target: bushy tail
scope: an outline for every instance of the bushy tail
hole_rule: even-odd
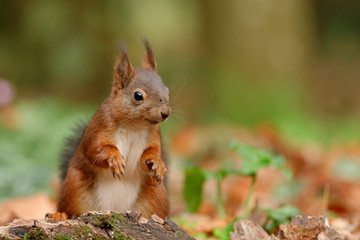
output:
[[[74,129],[72,135],[68,137],[65,141],[65,144],[61,155],[59,167],[60,173],[61,181],[64,181],[67,175],[67,171],[69,166],[69,162],[72,156],[74,155],[77,148],[80,142],[84,132],[87,125],[87,123],[83,122],[81,122],[77,124],[77,125]]]

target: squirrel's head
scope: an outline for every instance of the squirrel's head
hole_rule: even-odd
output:
[[[166,120],[171,115],[171,109],[169,103],[169,90],[163,83],[161,78],[157,73],[157,68],[153,53],[148,42],[144,39],[144,44],[146,49],[146,53],[141,68],[134,68],[129,61],[125,47],[122,47],[117,57],[114,69],[114,78],[111,96],[112,100],[112,110],[114,118],[121,123],[127,124],[147,126],[157,124]]]

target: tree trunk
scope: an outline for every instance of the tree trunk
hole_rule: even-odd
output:
[[[167,218],[164,220],[154,214],[151,219],[146,219],[138,213],[129,211],[122,214],[116,213],[112,212],[90,212],[74,219],[63,222],[54,223],[44,220],[31,220],[19,219],[7,225],[0,227],[0,240],[11,239],[34,239],[39,240],[52,239],[56,240],[85,239],[94,239],[98,240],[103,239],[140,239],[152,240],[161,239],[193,239],[186,232],[173,222]]]

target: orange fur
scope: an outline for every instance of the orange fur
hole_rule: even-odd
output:
[[[142,188],[138,199],[136,203],[136,207],[146,218],[150,218],[152,214],[156,213],[159,217],[164,218],[168,216],[169,210],[169,205],[167,192],[164,183],[157,186],[153,185],[154,179],[150,177],[147,177],[142,185]]]
[[[163,161],[162,162],[161,147],[161,143],[160,130],[159,126],[157,126],[152,129],[151,130],[150,134],[149,145],[144,151],[141,158],[141,162],[140,166],[144,172],[154,172],[156,180],[154,183],[155,185],[159,184],[164,180],[164,176],[167,171],[166,167]],[[149,168],[149,167],[146,162],[147,160],[151,160],[152,168]]]

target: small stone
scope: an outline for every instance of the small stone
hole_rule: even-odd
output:
[[[154,213],[151,217],[154,221],[162,225],[164,224],[164,220],[157,215],[155,214]]]
[[[342,240],[341,236],[334,228],[330,226],[328,219],[322,216],[297,216],[292,218],[290,224],[287,225],[285,224],[280,225],[279,230],[277,237],[282,240],[294,239],[303,240],[307,239],[328,240]]]
[[[251,221],[251,220],[242,219],[234,223],[234,232],[230,232],[230,240],[251,240],[255,239],[260,240],[270,240],[270,237],[264,229],[260,226]]]
[[[148,223],[148,219],[144,218],[146,217],[141,216],[138,220],[138,221],[140,224],[144,224]]]

